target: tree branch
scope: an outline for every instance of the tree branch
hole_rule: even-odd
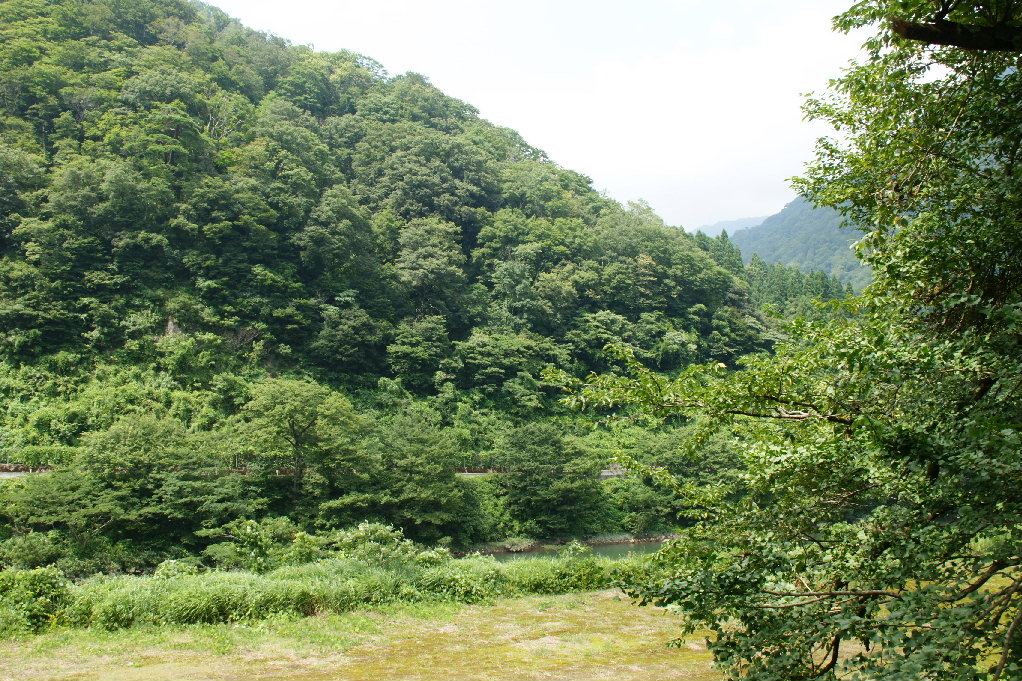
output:
[[[953,596],[947,599],[952,602],[956,602],[961,599],[980,588],[1003,568],[1008,566],[1007,562],[999,560],[995,560],[990,565],[986,571],[980,575],[978,579],[966,588]]]
[[[1008,25],[982,26],[953,22],[942,19],[933,22],[921,23],[891,18],[891,26],[894,33],[900,37],[930,44],[954,46],[969,50],[978,50],[1022,52],[1022,27]]]
[[[766,413],[754,412],[738,409],[725,409],[722,413],[734,415],[793,421],[800,421],[810,419],[818,419],[850,426],[854,421],[849,418],[831,414],[814,414],[806,412],[790,412],[783,409],[778,409],[777,413]]]
[[[824,591],[802,592],[780,592],[763,590],[762,593],[778,596],[787,597],[838,597],[842,596],[863,597],[882,597],[901,598],[901,594],[894,592],[883,590],[841,591]]]
[[[841,643],[840,635],[834,636],[834,638],[830,646],[831,651],[830,658],[826,665],[817,671],[816,672],[816,676],[822,676],[835,668],[839,660],[839,655]]]
[[[774,610],[798,608],[825,600],[829,600],[832,596],[826,595],[811,599],[794,603],[778,604],[750,605],[750,607],[757,609],[767,609]]]
[[[1003,648],[1001,656],[995,672],[991,681],[998,681],[1001,677],[1006,665],[1009,660],[1012,649],[1012,641],[1015,631],[1019,626],[1022,621],[1022,609],[1020,609],[1008,629],[1003,642]]]

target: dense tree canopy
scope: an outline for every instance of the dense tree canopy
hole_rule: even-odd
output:
[[[743,355],[766,350],[782,335],[774,315],[792,310],[819,315],[811,300],[843,298],[844,288],[825,276],[774,265],[767,274],[745,265],[729,238],[694,236],[663,222],[643,201],[623,206],[595,191],[588,177],[560,167],[514,132],[483,121],[470,105],[447,96],[418,74],[390,75],[373,59],[349,52],[322,53],[244,28],[213,7],[183,0],[1,0],[0,22],[0,456],[4,461],[53,467],[53,472],[0,484],[0,563],[5,566],[57,565],[69,575],[150,569],[166,558],[188,557],[226,567],[248,566],[236,538],[262,556],[265,544],[372,520],[395,524],[416,540],[464,545],[526,533],[549,539],[601,531],[670,531],[682,501],[636,480],[604,484],[596,476],[611,452],[588,432],[588,420],[563,407],[542,372],[554,366],[576,377],[614,366],[604,346],[616,342],[668,375],[704,360],[735,366]],[[641,447],[652,435],[631,430],[630,450],[649,451],[649,462],[672,463],[666,448]],[[471,483],[454,475],[456,467],[503,471]]]

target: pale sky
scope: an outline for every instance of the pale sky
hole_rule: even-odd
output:
[[[591,177],[595,188],[622,202],[645,198],[668,223],[692,230],[715,221],[774,214],[795,196],[786,182],[811,158],[814,140],[829,129],[802,121],[802,94],[823,89],[857,53],[862,39],[831,32],[830,19],[853,3],[849,0],[526,0],[333,0],[217,0],[210,2],[248,26],[323,51],[350,50],[378,60],[392,76],[412,70],[425,76],[439,89],[476,107],[484,119],[517,130],[528,143],[545,151],[555,163]]]

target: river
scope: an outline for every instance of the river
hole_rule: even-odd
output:
[[[643,555],[655,552],[663,545],[663,541],[638,541],[634,542],[608,543],[590,546],[594,555],[603,556],[614,559],[624,557],[630,554],[637,555]],[[559,551],[564,549],[566,545],[547,545],[522,551],[493,553],[495,559],[502,562],[525,558],[542,557],[555,557]]]

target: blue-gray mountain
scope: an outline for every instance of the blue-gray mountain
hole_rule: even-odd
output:
[[[755,227],[761,224],[768,216],[757,217],[741,218],[733,220],[720,221],[712,224],[699,227],[698,230],[710,236],[715,237],[726,231],[728,234],[733,236],[735,232]]]

